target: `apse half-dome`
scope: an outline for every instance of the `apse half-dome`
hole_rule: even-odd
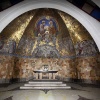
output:
[[[98,54],[98,49],[94,41],[87,30],[85,29],[83,25],[74,18],[68,14],[63,12],[56,9],[46,8],[40,8],[42,9],[37,9],[29,11],[21,15],[10,23],[9,24],[1,33],[0,36],[0,49],[1,69],[6,73],[5,71],[8,70],[9,74],[5,75],[7,74],[0,75],[1,79],[5,77],[11,79],[11,78],[26,79],[26,80],[32,78],[30,77],[35,77],[34,73],[32,72],[35,70],[41,70],[44,64],[49,66],[49,70],[56,70],[59,72],[56,74],[56,78],[58,78],[62,80],[73,79],[78,79],[87,80],[85,79],[94,80],[99,80],[99,74],[96,73],[100,73],[98,69],[99,69],[98,58],[97,60]]]
[[[21,56],[28,56],[35,57],[34,50],[36,51],[36,49],[43,55],[43,59],[45,57],[42,53],[43,51],[37,49],[42,49],[42,46],[45,47],[54,49],[54,47],[57,54],[57,52],[59,53],[55,56],[55,52],[54,54],[55,58],[58,57],[57,55],[62,58],[64,58],[72,56],[89,55],[96,54],[98,51],[96,46],[92,38],[85,28],[75,19],[69,15],[65,13],[58,10],[53,9],[41,8],[43,9],[38,9],[27,12],[17,18],[12,22],[2,31],[1,36],[1,47],[0,52],[9,53]],[[49,50],[45,49],[46,51],[44,52],[50,52]],[[9,49],[13,49],[14,50],[9,50]],[[54,58],[53,55],[52,57]],[[5,44],[4,42],[5,40]],[[12,40],[12,44],[11,42]],[[53,49],[52,51],[54,51]],[[38,55],[37,53],[36,55]],[[5,48],[7,49],[4,49]]]

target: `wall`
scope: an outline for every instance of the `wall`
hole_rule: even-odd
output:
[[[77,75],[76,77],[76,68],[74,66],[74,60],[72,59],[67,59],[69,58],[65,59],[59,59],[55,58],[57,59],[53,58],[48,59],[46,58],[37,58],[39,59],[35,58],[30,58],[32,59],[28,58],[17,58],[16,62],[16,66],[14,68],[15,72],[14,70],[15,74],[14,72],[14,78],[18,78],[22,80],[20,81],[25,81],[26,79],[26,81],[30,79],[30,78],[34,78],[36,77],[34,72],[32,71],[36,70],[40,70],[45,68],[42,66],[47,65],[48,65],[49,68],[47,69],[52,70],[58,70],[58,74],[57,72],[56,77],[58,79],[64,79],[65,77],[69,79],[70,78],[76,79]]]
[[[87,57],[83,58],[85,57],[79,58],[77,58],[76,63],[77,63],[77,67],[78,79],[80,79],[84,82],[89,83],[96,83],[96,81],[100,81],[100,69],[99,65],[100,63],[98,59],[100,58],[97,56],[92,57],[94,56],[91,57]]]
[[[13,72],[14,64],[14,57],[10,56],[0,55],[0,83],[9,83],[12,78],[13,74],[14,70]]]

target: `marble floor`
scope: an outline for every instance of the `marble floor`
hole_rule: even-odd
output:
[[[71,83],[65,83],[69,86],[71,86],[71,89],[65,90],[66,89],[62,90],[61,89],[59,90],[49,90],[47,93],[47,94],[42,90],[20,90],[20,88],[19,87],[24,85],[26,83],[15,83],[8,85],[0,86],[0,100],[100,100],[100,86],[98,85],[99,86],[95,85],[92,85]]]

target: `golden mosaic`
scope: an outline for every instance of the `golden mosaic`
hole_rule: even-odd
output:
[[[72,40],[73,40],[73,42],[75,45],[78,41],[79,42],[86,40],[92,40],[92,38],[87,30],[83,27],[81,23],[79,23],[76,19],[69,15],[63,12],[59,11],[58,12],[62,18],[66,25],[66,27],[67,27]]]
[[[14,20],[2,31],[0,36],[1,36],[2,39],[7,41],[8,40],[14,40],[18,46],[18,44],[26,28],[33,17],[35,12],[33,11],[29,12],[28,12],[20,16]]]

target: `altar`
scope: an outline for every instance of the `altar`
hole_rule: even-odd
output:
[[[59,71],[55,70],[45,70],[47,71],[43,70],[34,70],[34,72],[37,80],[38,79],[43,79],[43,74],[45,74],[46,75],[48,79],[55,79],[55,74]]]

